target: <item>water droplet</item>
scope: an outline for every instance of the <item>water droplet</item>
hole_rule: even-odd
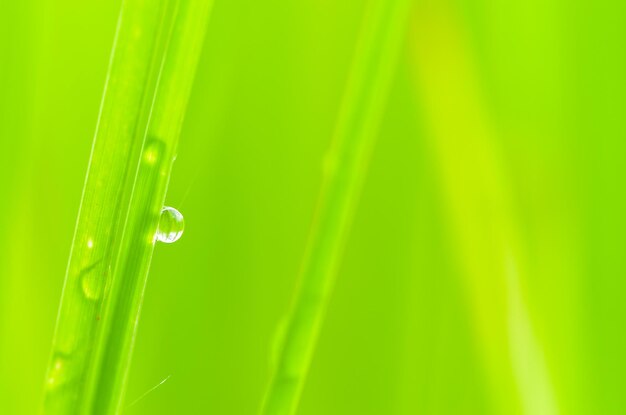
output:
[[[182,214],[174,208],[170,207],[164,207],[161,212],[156,236],[156,240],[166,243],[172,243],[180,239],[184,229],[184,219]]]
[[[83,292],[86,297],[91,300],[97,300],[101,296],[105,286],[105,280],[102,276],[98,276],[94,274],[89,274],[84,276],[81,282]]]
[[[68,369],[68,365],[69,361],[68,358],[63,356],[57,353],[54,357],[48,370],[48,374],[46,378],[46,385],[50,388],[56,388],[64,384],[69,380]]]
[[[105,289],[107,279],[104,273],[100,272],[101,268],[96,266],[102,261],[98,261],[83,269],[80,274],[80,282],[83,293],[85,297],[91,300],[96,300],[101,297]]]
[[[143,153],[143,159],[147,164],[152,165],[156,164],[161,154],[162,146],[161,142],[153,139],[146,143]]]

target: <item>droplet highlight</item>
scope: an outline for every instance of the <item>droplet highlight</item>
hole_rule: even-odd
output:
[[[156,240],[165,243],[173,243],[180,239],[184,230],[184,219],[182,214],[174,208],[170,207],[164,207],[161,212],[156,236]]]

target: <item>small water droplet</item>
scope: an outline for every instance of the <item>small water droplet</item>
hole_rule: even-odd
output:
[[[83,293],[85,297],[91,300],[96,300],[101,297],[105,289],[107,279],[105,274],[101,272],[102,267],[96,267],[102,261],[98,261],[83,269],[80,274],[80,282]]]
[[[100,277],[94,274],[90,274],[84,276],[81,282],[83,292],[86,297],[91,300],[97,300],[101,295],[104,290],[105,284],[105,280],[101,275]]]
[[[182,214],[174,208],[170,207],[164,207],[161,212],[156,236],[156,240],[166,243],[172,243],[180,239],[184,229],[184,219]]]
[[[143,159],[147,164],[152,165],[156,164],[161,154],[161,150],[162,144],[157,140],[151,140],[145,144],[143,155]]]
[[[49,388],[56,388],[64,384],[69,380],[68,369],[68,365],[69,361],[68,358],[63,356],[57,353],[53,358],[47,374],[46,383]]]

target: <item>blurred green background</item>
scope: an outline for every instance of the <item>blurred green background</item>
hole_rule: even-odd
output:
[[[304,414],[626,414],[623,374],[626,370],[626,300],[626,199],[622,188],[626,179],[626,2],[605,0],[416,0],[377,144],[298,413]],[[328,149],[367,2],[216,0],[183,132],[167,201],[185,215],[186,231],[179,243],[156,248],[141,319],[127,396],[128,404],[168,376],[168,381],[123,412],[130,414],[256,414],[269,376],[269,356],[277,325],[290,304],[322,177],[322,161]],[[0,190],[0,406],[1,414],[36,414],[42,391],[60,294],[107,67],[120,1],[34,0],[16,2],[0,1]]]

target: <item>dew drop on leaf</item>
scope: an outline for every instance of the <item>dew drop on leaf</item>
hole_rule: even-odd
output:
[[[81,283],[83,292],[86,297],[91,300],[97,300],[101,296],[105,286],[105,278],[94,273],[83,275]]]
[[[166,243],[173,243],[181,238],[184,228],[184,219],[182,214],[174,208],[170,207],[164,207],[161,212],[156,236],[156,240]]]
[[[158,140],[152,140],[147,143],[144,149],[143,154],[143,161],[150,165],[155,165],[157,162],[160,156],[161,149],[159,145],[160,144]]]
[[[80,283],[82,291],[85,297],[90,300],[98,300],[104,292],[107,280],[107,274],[102,272],[102,267],[97,265],[102,261],[98,261],[84,268],[80,274]]]
[[[48,388],[56,388],[66,383],[69,380],[68,369],[69,360],[65,357],[57,353],[53,358],[53,360],[48,372],[46,379],[46,384]]]

